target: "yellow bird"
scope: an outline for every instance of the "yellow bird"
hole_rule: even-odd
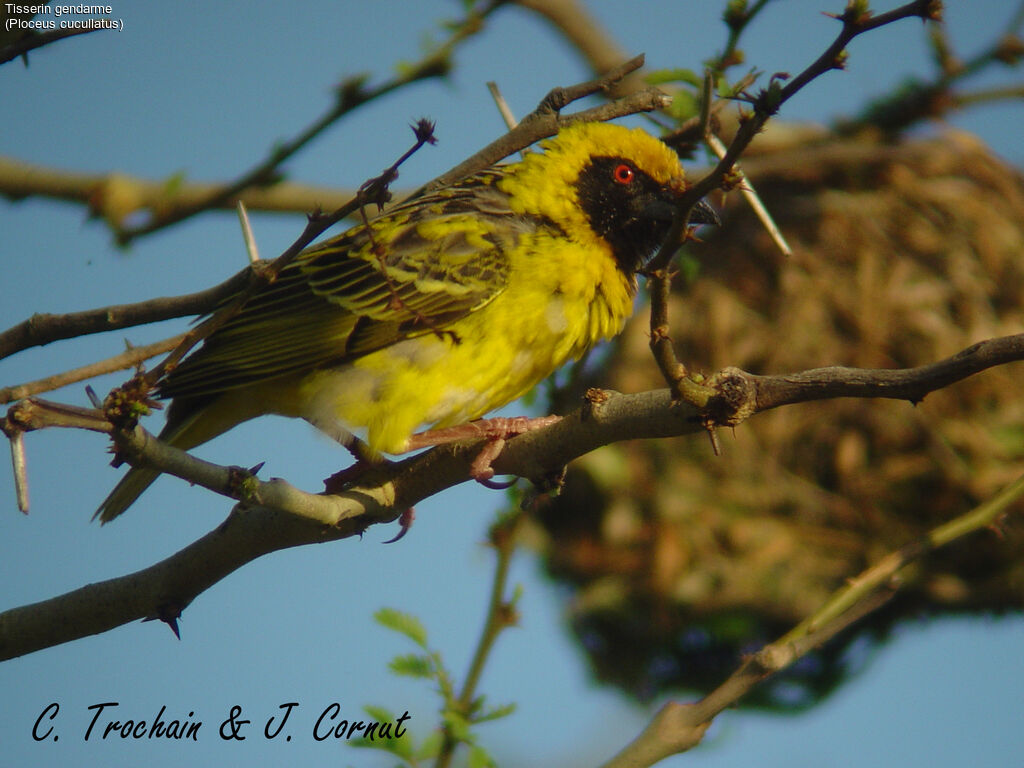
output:
[[[307,249],[160,383],[158,396],[173,399],[160,438],[186,451],[256,416],[276,414],[304,418],[337,439],[363,428],[372,453],[403,453],[418,427],[444,428],[474,420],[520,397],[567,361],[579,358],[596,343],[617,334],[632,311],[637,285],[636,275],[666,235],[686,183],[675,152],[642,130],[601,123],[576,123],[564,129],[520,161],[487,169],[445,188],[407,200],[376,219]],[[156,469],[132,468],[96,512],[104,523],[122,513],[158,476]],[[691,215],[691,223],[717,222],[714,212],[703,203]]]

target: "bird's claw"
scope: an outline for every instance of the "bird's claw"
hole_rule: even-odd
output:
[[[385,544],[395,543],[405,536],[413,524],[415,517],[415,512],[413,506],[401,513],[398,519],[400,529],[398,533],[392,538],[383,542]]]

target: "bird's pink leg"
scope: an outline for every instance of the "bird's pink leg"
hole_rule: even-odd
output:
[[[471,465],[470,473],[473,478],[487,487],[498,489],[507,488],[510,484],[492,482],[494,471],[491,465],[500,454],[507,440],[523,433],[546,427],[558,422],[562,417],[555,415],[539,417],[497,417],[489,419],[482,419],[456,426],[430,430],[412,435],[407,443],[407,450],[415,450],[420,448],[464,440],[483,439],[487,441]]]

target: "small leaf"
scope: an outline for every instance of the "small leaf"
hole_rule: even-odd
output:
[[[374,615],[375,620],[383,626],[406,636],[422,648],[426,648],[427,640],[427,632],[420,620],[414,616],[391,608],[381,608]]]
[[[451,710],[445,710],[442,715],[443,719],[447,725],[452,737],[460,742],[472,743],[473,738],[469,722],[460,714]]]
[[[186,172],[183,170],[171,175],[164,183],[162,193],[167,197],[172,197],[179,192],[184,185],[187,177]]]
[[[475,724],[499,719],[510,715],[516,711],[517,706],[515,702],[512,702],[489,710],[474,719]]]
[[[653,71],[647,74],[645,78],[648,84],[655,85],[669,83],[684,83],[698,88],[702,87],[703,79],[692,70],[683,68],[676,68],[674,69],[666,69]]]
[[[408,763],[412,763],[415,741],[407,732],[400,738],[394,736],[394,726],[389,730],[393,734],[389,737],[382,737],[378,732],[381,725],[389,723],[393,726],[396,719],[393,713],[387,708],[373,705],[366,705],[362,709],[379,724],[377,729],[375,729],[372,740],[364,735],[348,741],[349,747],[375,749],[390,753],[402,759]]]
[[[436,758],[440,751],[443,741],[443,733],[439,730],[435,730],[423,740],[415,756],[419,760],[430,760]]]
[[[366,705],[362,708],[368,715],[379,722],[384,722],[393,721],[395,718],[394,714],[389,710],[387,708],[375,705]]]
[[[433,678],[435,674],[435,668],[430,658],[419,654],[405,654],[393,658],[389,664],[390,671],[397,675],[421,678]]]
[[[680,122],[684,121],[698,114],[699,110],[698,101],[695,95],[685,91],[681,91],[673,94],[673,100],[668,109],[671,116]]]
[[[467,764],[469,768],[495,768],[496,764],[487,751],[482,747],[478,745],[474,745],[469,752]]]

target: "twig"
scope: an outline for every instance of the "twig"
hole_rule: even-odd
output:
[[[241,199],[237,203],[237,210],[247,254],[250,266],[260,262],[259,252],[252,229],[251,224],[245,204]]]
[[[27,468],[27,462],[24,447],[24,435],[19,431],[9,437],[12,462],[12,468],[16,491],[17,508],[24,514],[29,514],[29,498]]]
[[[999,101],[1013,101],[1024,99],[1024,84],[1020,85],[979,89],[968,92],[953,92],[950,97],[957,107],[966,107]]]
[[[742,63],[743,57],[738,48],[739,41],[744,31],[770,0],[758,0],[749,8],[738,8],[733,4],[728,5],[723,18],[729,30],[729,35],[725,46],[721,55],[715,59],[712,66],[719,74],[732,66]]]
[[[75,383],[116,371],[133,367],[146,360],[174,349],[184,339],[184,333],[152,344],[137,347],[131,347],[121,354],[74,369],[27,383],[0,388],[0,405],[37,394],[54,390]]]
[[[353,78],[338,86],[335,103],[327,112],[293,139],[276,145],[267,158],[232,182],[219,189],[208,198],[189,205],[177,207],[156,215],[144,225],[117,229],[115,233],[119,244],[127,244],[138,237],[149,234],[186,219],[212,207],[218,207],[235,199],[240,192],[252,186],[263,186],[277,182],[278,169],[282,163],[304,147],[342,117],[368,102],[414,82],[446,75],[450,69],[450,56],[456,45],[482,29],[481,21],[502,4],[501,0],[491,0],[478,10],[474,5],[446,42],[415,64],[404,69],[402,73],[373,88],[365,88],[364,78]]]
[[[937,18],[941,4],[933,0],[916,0],[892,11],[876,16],[860,13],[852,3],[843,14],[836,17],[843,26],[833,43],[813,63],[783,86],[779,78],[772,78],[768,86],[760,91],[756,97],[746,97],[754,109],[752,113],[741,115],[739,128],[731,143],[715,168],[692,186],[680,199],[678,213],[663,244],[648,266],[650,274],[664,273],[683,239],[693,207],[710,192],[721,186],[737,160],[757,134],[782,105],[814,79],[833,69],[842,68],[845,57],[844,48],[856,37],[871,30],[907,18],[917,17],[925,19]],[[699,407],[707,405],[707,392],[702,388],[697,389],[676,378],[680,365],[673,350],[669,349],[670,354],[659,357],[659,366],[666,381],[682,398]]]
[[[249,270],[245,269],[213,288],[187,295],[152,299],[140,303],[116,305],[80,312],[64,314],[37,314],[0,334],[0,360],[30,347],[46,345],[54,341],[114,330],[186,316],[206,314],[214,309],[220,302],[237,293],[249,283]]]
[[[515,128],[447,172],[429,182],[416,194],[445,186],[490,166],[546,137],[553,136],[562,126],[581,121],[603,121],[639,112],[660,109],[669,103],[668,97],[656,89],[648,88],[602,105],[569,115],[562,116],[558,112],[572,102],[592,94],[605,91],[628,74],[643,66],[644,56],[640,55],[624,63],[597,79],[564,88],[555,88],[546,95],[535,110],[521,120]]]
[[[0,49],[0,65],[25,55],[30,51],[73,36],[94,32],[108,27],[94,27],[92,28],[57,29],[29,35],[18,41]]]
[[[510,563],[516,547],[516,535],[522,516],[515,512],[511,517],[497,521],[491,529],[490,542],[496,553],[495,570],[488,605],[488,612],[462,688],[455,703],[460,713],[469,720],[473,717],[472,709],[478,684],[491,651],[500,632],[516,623],[515,605],[505,597]],[[450,730],[445,728],[443,741],[435,763],[436,768],[446,768],[450,763],[458,742]]]
[[[888,601],[898,590],[898,574],[903,568],[926,554],[994,524],[1024,493],[1024,475],[991,499],[967,513],[932,530],[921,539],[890,553],[833,594],[821,608],[782,637],[746,659],[732,675],[701,700],[692,704],[669,703],[662,708],[639,737],[602,768],[639,768],[652,765],[665,757],[691,749],[699,743],[714,717],[735,703],[763,680],[784,669],[813,649],[820,646]]]
[[[792,255],[792,251],[788,243],[762,202],[753,185],[737,164],[733,169],[738,175],[741,183],[738,189],[752,209],[782,254],[788,257]],[[716,156],[721,160],[728,149],[715,134],[709,132],[705,137],[706,142]]]

